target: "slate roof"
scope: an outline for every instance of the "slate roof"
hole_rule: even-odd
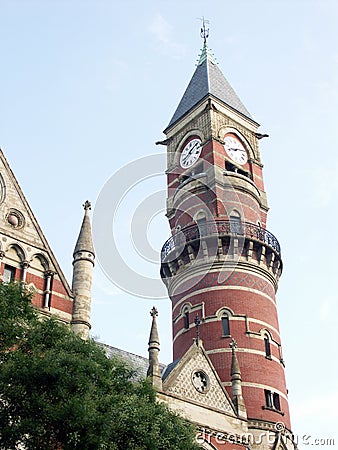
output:
[[[162,380],[164,381],[172,371],[177,365],[181,359],[182,358],[179,358],[174,361],[166,366],[164,370],[162,372]]]
[[[116,356],[124,360],[132,366],[136,370],[138,379],[146,378],[149,364],[148,358],[128,352],[124,350],[104,344],[100,344],[104,347],[106,353],[109,358]],[[166,366],[160,363],[160,367],[162,372],[163,372]]]
[[[192,108],[208,95],[214,96],[245,116],[252,119],[250,114],[241,101],[219,68],[215,59],[210,50],[205,43],[196,69],[170,122],[167,128],[170,127],[187,113]]]

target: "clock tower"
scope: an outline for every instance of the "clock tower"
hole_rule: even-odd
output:
[[[267,228],[268,205],[263,180],[259,140],[264,136],[258,132],[259,124],[254,120],[222,73],[204,38],[204,44],[196,69],[168,126],[165,130],[167,150],[167,214],[172,234],[163,246],[161,257],[161,274],[172,303],[173,346],[174,360],[178,361],[186,356],[196,335],[196,322],[204,351],[210,360],[223,386],[232,397],[239,416],[247,422],[249,432],[256,436],[263,436],[263,444],[253,444],[253,448],[275,448],[281,429],[290,430],[289,408],[275,295],[282,270],[281,249],[277,239]],[[236,376],[241,383],[240,405],[236,403],[233,389]],[[232,372],[235,345],[237,372]],[[288,440],[287,447],[293,448],[292,440]],[[271,433],[276,439],[269,443]]]

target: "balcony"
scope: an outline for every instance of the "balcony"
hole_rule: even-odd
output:
[[[161,251],[161,260],[163,263],[171,252],[176,251],[180,253],[185,246],[190,244],[203,238],[221,238],[226,236],[236,238],[245,238],[258,241],[268,246],[280,256],[281,255],[281,251],[279,243],[276,237],[267,230],[258,225],[249,222],[245,222],[229,220],[222,220],[212,221],[214,220],[196,224],[194,224],[185,228],[171,236],[164,244]]]

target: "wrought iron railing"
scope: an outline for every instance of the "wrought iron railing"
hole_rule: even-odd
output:
[[[207,221],[192,225],[185,228],[171,236],[164,244],[161,251],[161,260],[164,261],[167,255],[172,251],[178,249],[182,249],[183,246],[201,238],[227,236],[251,238],[264,243],[268,245],[279,254],[281,253],[280,246],[277,239],[272,233],[258,225],[248,222],[243,222],[236,220],[219,220],[215,221]]]

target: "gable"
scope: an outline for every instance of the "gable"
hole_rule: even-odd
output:
[[[204,406],[212,408],[231,415],[236,416],[234,407],[227,393],[223,387],[217,374],[203,348],[201,344],[197,345],[193,344],[181,360],[178,361],[172,369],[169,374],[164,373],[163,392],[174,395],[182,399],[189,400]]]
[[[52,312],[58,314],[64,321],[70,321],[72,309],[72,293],[67,281],[42,231],[4,155],[0,149],[0,249],[2,257],[2,264],[11,266],[15,271],[15,279],[19,281],[25,281],[28,286],[34,290],[33,303],[47,313]],[[49,296],[46,300],[45,290],[51,291]],[[3,266],[0,273],[3,274]]]

